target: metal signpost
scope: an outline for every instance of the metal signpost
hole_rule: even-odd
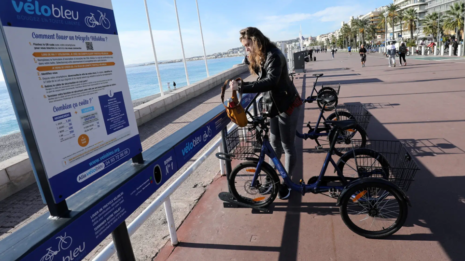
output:
[[[140,163],[142,150],[120,46],[111,0],[94,1],[90,0],[66,1],[40,0],[35,2],[23,1],[5,1],[0,10],[0,57],[6,82],[39,186],[52,216],[67,217],[69,212],[65,199],[132,158]]]

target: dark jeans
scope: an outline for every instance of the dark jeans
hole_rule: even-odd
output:
[[[399,53],[399,56],[400,64],[402,64],[402,58],[404,62],[406,65],[406,57],[405,59],[406,55],[407,54]]]
[[[300,118],[300,112],[302,111],[303,105],[302,105],[297,108],[296,107],[290,116],[284,112],[275,117],[271,119],[270,124],[270,142],[277,155],[278,159],[280,159],[283,152],[285,153],[285,162],[284,166],[290,177],[292,176],[296,163],[297,154],[295,145],[295,141],[297,125],[298,121]],[[270,160],[270,164],[274,167],[274,165]]]

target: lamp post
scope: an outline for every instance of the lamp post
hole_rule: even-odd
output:
[[[385,20],[385,35],[386,33],[385,38],[385,47],[387,47],[387,34],[388,36],[387,27],[387,19],[389,14],[390,13],[386,11],[384,14]]]

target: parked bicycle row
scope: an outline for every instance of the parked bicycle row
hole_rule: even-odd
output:
[[[232,162],[236,165],[228,177],[229,192],[220,193],[219,198],[225,202],[266,212],[276,198],[287,199],[292,191],[303,196],[308,193],[323,194],[335,199],[340,211],[341,217],[349,229],[362,236],[369,238],[383,238],[391,235],[400,229],[406,221],[410,201],[406,193],[418,169],[416,164],[399,141],[369,140],[366,131],[372,116],[363,105],[349,104],[340,105],[339,96],[341,85],[317,86],[318,79],[324,74],[312,74],[316,79],[309,97],[301,98],[293,83],[295,73],[288,74],[285,59],[281,52],[256,28],[246,28],[241,33],[241,41],[252,60],[257,41],[265,45],[267,51],[261,67],[253,67],[259,78],[254,82],[244,82],[240,79],[226,81],[222,92],[229,85],[233,91],[232,97],[225,106],[229,117],[240,126],[227,135],[226,152],[216,154],[219,159]],[[313,139],[316,144],[316,149],[327,153],[320,170],[305,170],[316,174],[304,175],[310,179],[294,182],[291,177],[295,175],[296,155],[303,151],[296,151],[295,137],[302,139]],[[315,124],[307,123],[308,132],[303,134],[296,130],[302,108],[316,102],[320,111]],[[260,93],[247,109],[242,108],[240,104],[242,93]],[[285,163],[280,162],[283,151],[285,155]],[[335,175],[326,175],[328,171],[334,171]],[[256,106],[251,113],[250,106]]]

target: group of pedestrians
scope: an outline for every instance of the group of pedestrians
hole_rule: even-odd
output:
[[[406,57],[407,51],[408,51],[406,46],[405,43],[401,43],[401,44],[398,51],[397,52],[396,46],[396,42],[394,41],[393,40],[388,48],[387,47],[389,58],[389,67],[396,67],[396,54],[398,54],[399,58],[400,66],[407,66]],[[404,65],[402,64],[402,60],[404,61]]]

